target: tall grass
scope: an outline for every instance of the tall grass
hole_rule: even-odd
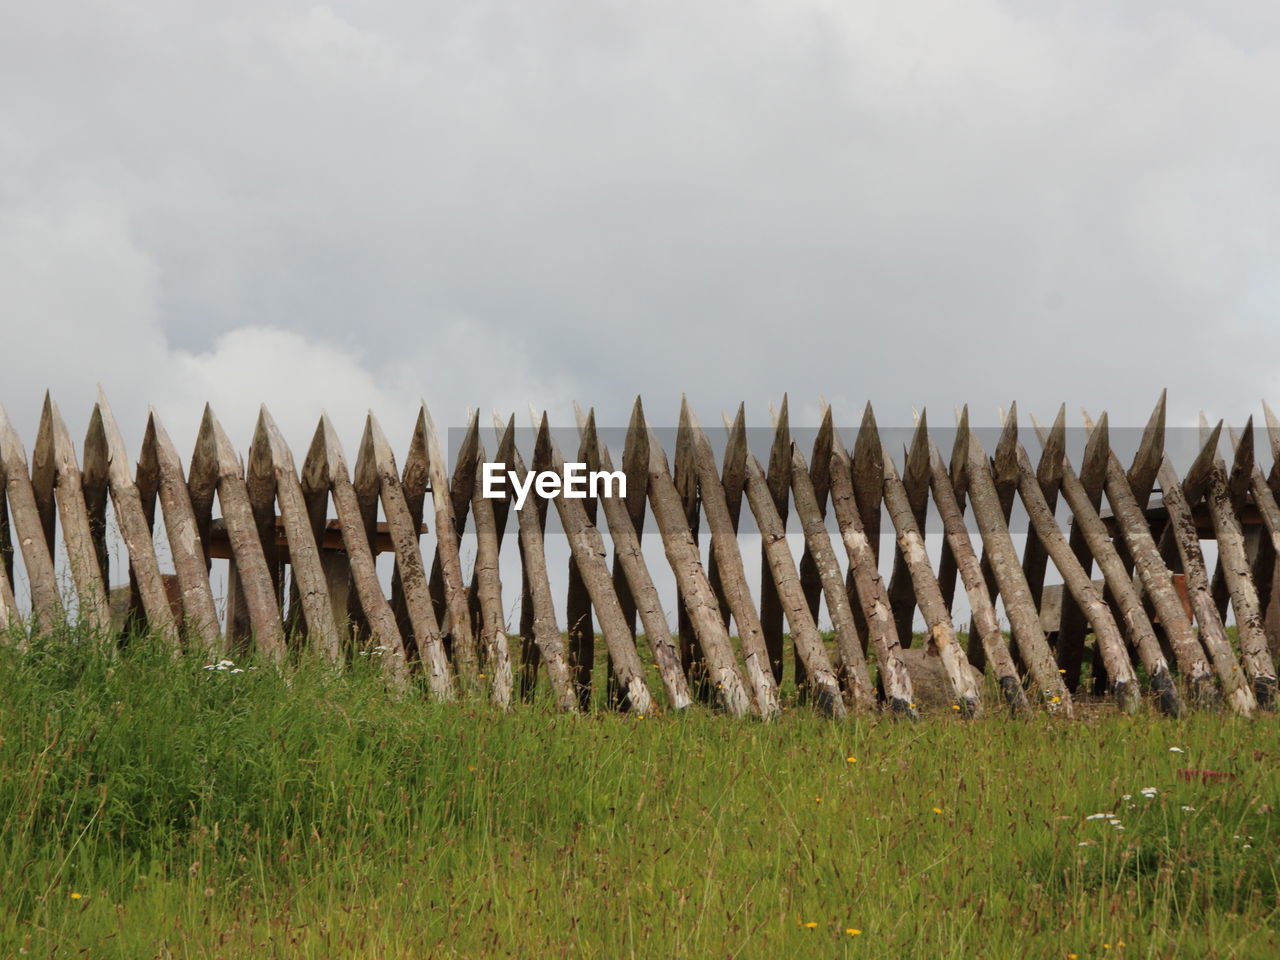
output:
[[[558,716],[539,703],[501,714],[485,706],[390,701],[367,660],[340,676],[319,668],[209,670],[199,661],[174,661],[144,640],[115,655],[65,637],[21,652],[0,651],[0,955],[116,957],[953,957],[1277,956],[1276,804],[1280,801],[1280,740],[1274,715],[1249,724],[1221,714],[1171,721],[1155,714],[1087,723],[1033,719],[828,722],[796,706],[774,725],[712,716]],[[1181,768],[1211,769],[1231,776],[1187,783]]]

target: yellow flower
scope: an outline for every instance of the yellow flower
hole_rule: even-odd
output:
[[[645,715],[643,714],[637,714],[637,719],[644,719]]]
[[[818,924],[819,923],[810,921],[805,923],[804,926],[809,929],[817,928]]]
[[[70,898],[74,900],[78,900],[82,898],[82,894],[78,892],[70,892]]]
[[[1061,674],[1066,674],[1066,671],[1067,672],[1065,668],[1061,668],[1057,671]]]
[[[1104,949],[1107,950],[1111,949],[1111,944],[1109,943],[1104,943],[1103,946]]]
[[[1116,945],[1119,947],[1123,947],[1126,945],[1124,940],[1119,940]]]
[[[477,768],[474,766],[468,766],[468,771],[472,771],[472,772],[476,771]]]
[[[480,673],[478,674],[479,678],[485,678],[485,674],[484,673]]]
[[[846,928],[846,934],[852,936],[856,936],[861,935],[862,931],[857,928]]]
[[[1067,956],[1069,960],[1078,960],[1078,955],[1075,953],[1069,953]]]
[[[942,808],[934,807],[932,811],[936,814],[942,814],[943,812]]]
[[[951,707],[953,710],[958,711],[960,710],[960,706],[957,704],[952,704]]]
[[[857,757],[853,756],[846,757],[846,762],[849,764],[853,764],[857,762]]]
[[[819,803],[823,802],[823,798],[819,796],[820,797],[815,797],[815,803]]]
[[[1050,702],[1055,704],[1061,702],[1061,698],[1058,696],[1053,696]]]

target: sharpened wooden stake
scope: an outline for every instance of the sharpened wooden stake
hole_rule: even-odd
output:
[[[636,611],[645,630],[645,635],[666,693],[669,709],[680,712],[692,704],[692,696],[681,666],[679,651],[671,634],[661,600],[644,559],[638,532],[632,522],[633,514],[630,501],[632,477],[630,472],[626,471],[628,485],[628,499],[605,497],[600,500],[614,548],[615,569],[622,572]],[[590,471],[602,470],[612,472],[613,464],[607,447],[590,426],[595,422],[593,416],[579,417],[579,426],[583,433],[587,467]],[[646,469],[644,479],[647,489],[648,474]],[[643,517],[643,501],[640,512]]]
[[[640,714],[651,713],[653,705],[631,630],[619,605],[607,561],[603,539],[595,525],[589,520],[583,501],[560,494],[553,499],[584,585],[601,627],[612,667],[627,708]],[[564,475],[564,460],[550,431],[545,411],[537,425],[535,464],[545,464],[555,473]]]
[[[52,555],[46,537],[29,472],[25,450],[2,405],[0,405],[0,468],[3,472],[8,500],[32,595],[32,618],[39,633],[46,633],[64,621],[65,613],[58,590]]]
[[[485,672],[489,675],[491,700],[494,705],[505,710],[511,706],[514,686],[510,646],[502,603],[499,556],[500,542],[492,500],[483,496],[482,478],[476,469],[473,480],[473,495],[471,511],[475,519],[477,545],[472,581],[480,611],[479,640],[485,654]],[[484,446],[478,438],[474,455],[478,465],[486,460]]]
[[[846,587],[815,490],[812,475],[797,445],[793,441],[791,479],[796,509],[806,540],[806,555],[810,558],[820,582],[834,630],[841,672],[854,710],[860,712],[870,711],[875,705],[875,691],[871,683]],[[829,465],[824,471],[824,483],[829,483]],[[826,445],[828,461],[830,456],[830,438]],[[825,422],[830,424],[829,411]],[[803,587],[803,565],[801,575]]]

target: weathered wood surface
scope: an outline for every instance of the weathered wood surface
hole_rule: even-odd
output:
[[[183,627],[186,638],[213,659],[227,652],[213,598],[200,528],[177,450],[153,408],[149,414],[136,476],[140,494],[145,502],[152,487],[162,509],[170,552],[182,597]]]
[[[770,557],[770,544],[762,531],[759,621],[775,684],[781,685],[784,669],[784,619],[783,604],[776,585]],[[774,435],[765,476],[765,484],[782,527],[784,540],[789,503],[790,436],[788,402],[784,393],[780,410],[774,415]],[[796,687],[803,690],[805,666],[803,659],[799,657],[796,662]],[[747,483],[750,482],[750,463],[754,456],[748,453],[745,464],[748,469]]]
[[[41,633],[58,624],[64,618],[64,609],[58,588],[51,550],[45,532],[30,475],[24,447],[4,408],[0,404],[0,469],[3,473],[7,498],[32,597],[32,618]]]
[[[905,457],[903,474],[897,479],[896,468],[892,467],[892,452],[885,448],[886,482],[892,468],[898,484],[896,488],[903,494],[911,521],[918,532],[925,530],[929,489],[928,437],[925,417],[922,413],[913,435],[912,443]],[[911,566],[901,542],[901,532],[895,522],[895,553],[888,591],[893,615],[898,628],[900,641],[905,647],[912,643],[914,615],[917,605],[917,591],[914,581],[920,572],[913,576]],[[948,623],[950,619],[949,604],[943,599],[939,585],[938,599],[942,604]],[[938,586],[937,579],[929,569],[934,585]],[[948,667],[946,673],[951,676],[952,667]],[[893,512],[886,499],[886,506]]]
[[[697,476],[699,497],[711,534],[713,554],[717,560],[721,584],[738,632],[748,679],[755,697],[756,709],[767,718],[779,712],[778,682],[772,667],[772,654],[767,645],[757,610],[751,596],[734,525],[731,520],[725,494],[708,439],[686,404],[682,402],[681,416],[688,428],[690,449],[689,456],[690,468]]]
[[[806,472],[809,489],[812,495],[817,519],[820,524],[825,518],[827,501],[829,496],[830,448],[833,426],[830,407],[822,402],[822,419],[814,441],[814,445]],[[818,620],[822,598],[826,592],[826,580],[821,571],[807,535],[800,563],[801,586],[804,591],[814,620]],[[795,482],[793,477],[792,498],[796,497]],[[794,456],[791,469],[795,469]],[[797,516],[801,512],[797,504]],[[801,520],[802,525],[807,521]]]
[[[420,662],[432,695],[439,700],[453,699],[453,680],[442,637],[429,594],[419,540],[419,527],[414,524],[400,484],[400,477],[389,442],[375,417],[370,413],[366,420],[361,459],[373,473],[373,484],[387,520],[403,588],[407,608],[417,643]]]
[[[824,512],[820,506],[811,472],[797,446],[793,441],[791,478],[796,510],[806,539],[807,553],[814,565],[832,622],[839,662],[839,672],[854,710],[859,712],[868,711],[875,706],[875,692],[871,682],[848,594],[835,552],[825,525]],[[824,483],[830,475],[829,466],[823,472]],[[826,443],[826,456],[830,457],[830,438]],[[816,618],[815,604],[810,603],[811,614]]]
[[[671,474],[672,481],[679,496],[682,510],[696,549],[701,552],[699,544],[700,521],[698,481],[693,448],[692,433],[686,410],[682,402],[677,428]],[[682,592],[682,587],[677,584],[677,632],[680,639],[682,660],[686,674],[695,695],[701,702],[711,702],[712,688],[708,675],[705,654]],[[650,446],[657,442],[656,438],[650,438]]]
[[[604,542],[596,526],[589,518],[582,499],[565,497],[562,490],[553,500],[591,604],[599,621],[613,671],[628,708],[642,714],[651,713],[653,705],[631,629],[618,602],[606,557]],[[562,476],[565,471],[563,457],[551,434],[547,416],[544,412],[537,424],[535,462]]]
[[[107,605],[106,592],[82,487],[80,470],[69,434],[57,406],[47,392],[41,422],[41,433],[47,427],[52,440],[53,490],[61,525],[68,563],[77,595],[79,617],[102,642],[112,642],[108,630],[110,617]]]
[[[917,716],[910,679],[900,654],[901,646],[893,620],[884,583],[879,573],[876,557],[857,505],[852,464],[842,442],[833,438],[831,461],[831,503],[849,560],[849,573],[876,657],[879,683],[893,713],[913,718]],[[875,512],[878,521],[879,508]]]
[[[482,480],[477,469],[473,478],[472,511],[476,529],[476,551],[472,579],[480,614],[478,627],[480,645],[485,657],[484,671],[489,680],[490,698],[495,706],[506,710],[511,706],[514,688],[510,645],[502,602],[500,570],[500,538],[493,500],[483,496]],[[478,439],[474,457],[478,464],[485,461],[485,449]]]
[[[812,699],[818,709],[830,716],[842,718],[846,713],[837,677],[800,585],[799,572],[787,542],[784,522],[776,506],[776,492],[754,454],[749,453],[746,460],[747,476],[746,494],[761,533],[766,564],[795,646],[797,659],[805,666],[804,681],[813,693]],[[790,458],[784,475],[790,488]]]
[[[978,632],[974,642],[981,644],[985,659],[995,676],[1007,703],[1016,711],[1026,711],[1029,704],[1005,637],[1000,628],[993,601],[987,588],[980,561],[970,539],[952,477],[933,442],[929,439],[930,469],[930,485],[943,525],[945,540],[957,572],[961,576],[972,611],[973,628]]]
[[[1059,409],[1051,429],[1046,433],[1041,430],[1033,415],[1031,419],[1040,437],[1042,451],[1036,473],[1041,490],[1050,509],[1056,512],[1062,479],[1062,471],[1065,453],[1065,403]],[[1038,608],[1042,606],[1044,580],[1048,563],[1048,554],[1038,535],[1029,529],[1023,555],[1023,570],[1034,602]]]
[[[105,481],[103,493],[110,496],[118,526],[149,628],[166,644],[177,650],[181,644],[180,626],[175,618],[163,580],[153,541],[152,521],[147,517],[140,492],[130,473],[125,444],[105,396],[100,389],[91,419],[85,445],[87,474],[91,457],[95,488],[99,474]],[[90,516],[97,514],[96,505]]]
[[[621,571],[634,612],[638,614],[671,710],[682,711],[692,704],[692,695],[681,665],[679,651],[672,636],[660,597],[643,556],[639,532],[632,521],[634,513],[631,501],[631,472],[624,470],[628,483],[628,499],[604,497],[600,500],[613,545],[615,561],[615,585],[617,571]],[[594,424],[594,417],[580,417],[586,461],[589,470],[613,471],[613,465],[608,448],[589,425]],[[648,454],[647,432],[643,449]],[[648,483],[647,468],[644,473],[645,489]],[[643,502],[639,514],[643,516]]]
[[[885,449],[884,462],[884,500],[896,532],[897,545],[908,574],[913,596],[924,618],[928,633],[927,653],[940,659],[952,701],[965,716],[977,716],[981,711],[980,692],[973,681],[968,661],[958,644],[950,615],[928,558],[923,534],[906,487],[896,470],[890,452]]]
[[[1022,660],[1051,712],[1073,713],[1070,694],[1063,682],[1041,626],[1039,617],[1007,526],[1007,512],[1003,506],[985,452],[975,434],[967,430],[968,459],[965,469],[970,497],[992,575],[1004,598],[1005,609]],[[1034,491],[1039,492],[1038,482]]]
[[[545,665],[555,703],[561,711],[576,713],[580,708],[573,677],[556,620],[551,590],[547,571],[543,538],[543,523],[539,515],[539,505],[543,498],[530,495],[522,508],[516,510],[522,551],[522,565],[529,594],[531,617],[530,629],[539,653],[539,662]],[[521,477],[528,475],[523,460],[513,441],[509,446],[500,441],[500,450],[504,462]],[[495,427],[501,434],[504,424],[495,416]],[[513,431],[508,427],[507,436],[513,436]]]
[[[715,700],[725,712],[737,716],[755,712],[755,701],[739,669],[725,622],[720,616],[719,603],[704,568],[678,492],[669,471],[665,452],[650,433],[648,495],[655,522],[660,532],[665,552],[678,586],[691,629],[696,632],[700,650],[704,655]]]
[[[394,692],[403,693],[408,689],[409,677],[406,650],[389,603],[383,593],[378,580],[375,561],[364,527],[364,521],[342,448],[328,415],[323,415],[317,427],[303,470],[302,487],[313,492],[329,491],[341,526],[343,543],[350,568],[350,580],[371,631],[372,649],[366,652],[378,656],[385,681]],[[309,511],[314,526],[317,512],[311,504]]]

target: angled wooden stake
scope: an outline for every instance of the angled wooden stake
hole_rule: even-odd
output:
[[[745,422],[745,405],[740,402],[736,415],[731,422],[726,418],[725,428],[727,432],[723,463],[720,475],[731,526],[736,537],[738,529],[745,486],[745,459],[748,449]],[[715,551],[711,551],[707,567],[708,574],[719,601],[722,619],[726,624],[730,624],[731,612]]]
[[[860,712],[870,711],[875,706],[875,691],[872,685],[845,584],[830,537],[826,529],[823,509],[819,504],[811,473],[797,445],[793,441],[791,479],[796,508],[806,540],[806,555],[811,559],[831,616],[839,659],[839,671],[854,710]],[[823,472],[823,480],[829,485],[830,465]],[[830,458],[830,431],[825,454]],[[811,616],[817,617],[810,602]],[[829,411],[824,423],[830,424]]]
[[[165,589],[153,541],[152,521],[147,518],[139,490],[130,474],[128,457],[120,431],[104,394],[99,390],[98,399],[93,412],[85,445],[87,471],[90,457],[94,460],[93,475],[104,477],[112,501],[118,526],[127,551],[129,566],[138,589],[149,629],[176,651],[181,648],[180,630]]]
[[[1093,630],[1102,659],[1106,666],[1114,697],[1121,711],[1132,713],[1140,707],[1141,699],[1137,679],[1118,626],[1102,595],[1058,528],[1055,518],[1045,502],[1033,469],[1024,449],[1019,443],[1017,452],[1020,474],[1019,491],[1033,526],[1063,577],[1066,587],[1084,612]]]
[[[976,435],[968,430],[967,439],[969,450],[966,472],[969,493],[991,571],[1003,597],[1007,615],[1023,661],[1032,678],[1039,685],[1041,696],[1051,712],[1073,713],[1071,698],[1049,648],[1019,560],[1008,530],[1006,515],[985,453]],[[1057,532],[1056,521],[1051,524],[1053,531]]]
[[[971,649],[975,641],[981,644],[987,665],[992,669],[1006,701],[1014,711],[1026,711],[1029,705],[1004,635],[1001,631],[979,558],[972,545],[952,479],[933,441],[929,439],[931,489],[942,521],[948,549],[967,592],[977,636],[971,639]]]
[[[106,595],[82,487],[80,470],[70,437],[56,405],[46,393],[41,432],[47,428],[52,440],[51,451],[54,481],[54,493],[73,582],[77,591],[79,621],[88,625],[101,642],[110,642],[115,639],[107,635],[110,619]]]
[[[747,474],[746,496],[762,535],[766,563],[795,646],[797,661],[804,665],[804,681],[812,692],[814,702],[820,711],[835,718],[843,718],[846,714],[838,680],[800,584],[798,569],[787,544],[784,522],[775,505],[774,490],[770,487],[765,473],[754,454],[748,453],[746,460]],[[791,471],[788,459],[786,474],[789,488]]]
[[[349,474],[346,460],[335,431],[327,415],[323,415],[318,425],[304,468],[302,483],[304,490],[331,492],[350,568],[350,576],[360,605],[368,621],[375,652],[380,653],[383,675],[392,691],[400,695],[408,691],[409,675],[405,648],[389,603],[383,593],[377,575],[375,560],[364,529],[360,506]],[[314,526],[316,514],[310,510]]]
[[[514,690],[511,654],[502,602],[499,558],[500,540],[492,499],[484,497],[482,479],[477,469],[473,481],[473,495],[471,511],[475,520],[477,545],[472,581],[480,613],[479,640],[485,655],[485,671],[490,679],[490,696],[494,705],[504,710],[510,707]],[[477,435],[473,456],[479,466],[487,459],[484,448]]]
[[[553,499],[590,602],[599,620],[613,670],[627,707],[640,714],[651,713],[653,705],[631,630],[618,603],[607,561],[603,539],[588,515],[582,500],[565,496],[562,492]],[[564,460],[550,431],[547,415],[544,411],[537,425],[535,463],[544,463],[557,474],[564,475]]]
[[[696,474],[699,494],[712,536],[712,551],[717,560],[721,583],[739,633],[748,680],[754,694],[757,708],[763,717],[772,717],[779,712],[778,686],[771,666],[771,658],[756,608],[753,603],[736,535],[708,439],[686,403],[682,398],[681,421],[688,427],[690,471]]]
[[[216,486],[253,634],[257,649],[274,663],[282,663],[287,654],[279,605],[251,506],[240,460],[210,407],[206,405],[197,443],[201,459],[216,465]]]
[[[700,521],[697,472],[689,423],[682,404],[682,411],[678,421],[671,475],[672,480],[679,495],[686,522],[699,553],[701,549],[699,541]],[[693,625],[681,588],[677,584],[677,629],[685,672],[695,696],[701,701],[710,702],[712,694],[704,652],[701,648],[698,632]],[[658,441],[651,435],[650,446]]]
[[[451,700],[453,696],[452,676],[428,591],[417,526],[413,522],[400,485],[400,477],[389,442],[373,414],[368,413],[359,460],[374,470],[374,484],[386,518],[404,591],[405,600],[417,640],[420,659],[433,697],[439,700]]]
[[[211,658],[222,656],[226,651],[210,586],[205,550],[178,452],[155,412],[151,408],[137,471],[137,477],[156,493],[163,513],[167,537],[182,598],[184,629],[188,642],[193,643]],[[147,497],[139,487],[145,506]]]
[[[1046,501],[1051,510],[1056,511],[1062,475],[1063,458],[1065,451],[1065,404],[1061,404],[1051,430],[1040,438],[1043,446],[1042,454],[1037,469],[1037,478]],[[1033,600],[1038,609],[1042,607],[1044,579],[1047,567],[1048,554],[1034,530],[1029,530],[1023,554],[1023,568]],[[1040,428],[1033,415],[1031,419],[1039,434]]]
[[[897,546],[906,568],[915,600],[923,614],[928,632],[927,653],[940,658],[949,694],[964,716],[975,716],[982,712],[980,692],[973,680],[968,661],[956,640],[953,624],[928,558],[923,534],[904,483],[898,475],[890,453],[886,448],[884,455],[884,499],[897,535]]]
[[[900,655],[901,647],[871,541],[863,525],[858,507],[853,479],[854,470],[843,444],[833,435],[831,466],[831,494],[832,506],[849,560],[849,578],[853,583],[877,662],[879,680],[891,712],[914,719],[918,716],[910,677]],[[875,512],[878,521],[878,505]]]
[[[631,473],[624,470],[628,482],[627,499],[605,497],[600,501],[613,543],[616,573],[621,570],[641,622],[666,694],[669,708],[676,711],[685,710],[693,701],[681,664],[679,651],[674,642],[658,593],[643,557],[638,531],[633,524],[630,501],[631,491]],[[613,471],[613,465],[607,446],[602,443],[593,428],[594,416],[588,415],[580,418],[586,464],[589,470]],[[646,469],[644,478],[647,489],[648,474]],[[648,446],[646,437],[645,450],[647,455]]]
[[[778,594],[770,558],[771,545],[762,530],[762,554],[760,600],[760,624],[775,684],[781,685],[784,665],[783,605]],[[780,410],[776,417],[775,428],[766,477],[766,485],[781,525],[785,544],[785,531],[789,502],[791,436],[789,426],[788,401],[784,393]],[[804,691],[806,663],[796,650],[796,686],[798,691]],[[755,457],[749,453],[746,458],[749,484],[751,462]]]
[[[57,586],[55,569],[29,473],[25,449],[4,408],[0,404],[0,468],[3,472],[8,500],[31,591],[32,601],[32,618],[37,632],[46,633],[62,622],[65,614]]]
[[[458,516],[450,489],[444,456],[431,415],[423,402],[419,411],[424,425],[435,520],[436,541],[448,620],[448,633],[452,639],[452,656],[459,679],[465,686],[475,689],[480,686],[477,653],[469,612],[468,595],[463,583],[459,551],[459,521],[465,522],[465,512]],[[464,511],[469,505],[473,479],[460,480],[460,500]]]
[[[261,406],[255,433],[264,437],[275,482],[275,487],[288,548],[293,581],[297,585],[299,607],[305,624],[308,640],[313,650],[330,663],[338,664],[342,658],[342,633],[334,614],[327,578],[292,453],[266,407]]]
[[[573,677],[556,620],[546,564],[542,520],[539,513],[539,502],[545,503],[541,497],[530,496],[523,507],[516,511],[520,532],[522,563],[532,611],[530,629],[540,654],[539,661],[545,664],[554,700],[560,711],[579,713],[579,703]],[[500,442],[499,456],[505,464],[523,478],[528,476],[523,459],[514,443]],[[505,425],[495,414],[495,427],[500,433]],[[507,424],[507,435],[513,437],[513,424]]]

